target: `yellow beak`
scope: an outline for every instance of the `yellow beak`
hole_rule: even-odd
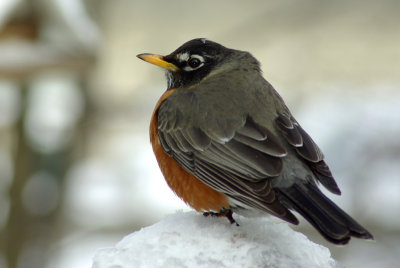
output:
[[[137,55],[137,57],[145,61],[150,63],[161,67],[173,72],[175,72],[179,70],[179,68],[175,65],[169,62],[165,61],[161,55],[146,53],[141,54]]]

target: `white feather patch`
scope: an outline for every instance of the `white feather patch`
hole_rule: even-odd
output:
[[[177,59],[181,62],[184,62],[188,60],[190,56],[191,55],[187,52],[183,52],[185,53],[181,53],[177,55]]]

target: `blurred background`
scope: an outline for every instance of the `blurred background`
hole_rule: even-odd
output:
[[[166,186],[152,153],[148,135],[148,125],[154,105],[167,86],[162,71],[137,59],[136,54],[146,52],[169,54],[184,42],[197,37],[205,37],[233,48],[249,51],[261,61],[264,75],[282,95],[297,119],[321,147],[342,191],[342,197],[329,196],[374,234],[376,242],[353,240],[347,247],[337,247],[326,242],[306,222],[294,228],[306,233],[312,240],[330,248],[334,258],[347,267],[398,267],[400,252],[400,3],[396,0],[371,1],[367,0],[344,1],[294,0],[272,1],[212,1],[58,0],[0,0],[0,268],[90,267],[96,249],[113,245],[129,233],[156,222],[177,210],[190,210]]]

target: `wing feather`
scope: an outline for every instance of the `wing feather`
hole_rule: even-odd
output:
[[[198,127],[186,127],[179,118],[175,118],[173,123],[161,122],[169,117],[164,115],[159,117],[158,131],[161,146],[170,155],[186,170],[194,175],[203,182],[216,190],[224,193],[239,203],[271,213],[290,222],[297,223],[295,217],[279,202],[271,185],[271,178],[279,175],[283,167],[282,159],[287,153],[276,137],[267,129],[257,124],[249,116],[245,121],[242,126],[235,130],[228,130],[208,129],[204,131]],[[219,137],[228,137],[232,137],[222,141]]]
[[[292,116],[282,113],[277,116],[276,123],[277,127],[281,132],[288,142],[290,144],[295,147],[295,149],[299,155],[304,159],[319,182],[330,191],[336,194],[340,194],[340,191],[329,169],[324,160],[324,156],[322,152],[316,144]]]

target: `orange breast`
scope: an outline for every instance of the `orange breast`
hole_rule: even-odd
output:
[[[164,100],[174,92],[174,90],[168,90],[160,98],[154,110],[150,124],[150,138],[155,155],[161,170],[169,187],[181,198],[194,209],[200,212],[209,211],[214,211],[218,212],[223,208],[229,209],[229,204],[226,195],[214,190],[186,171],[171,157],[165,153],[159,141],[157,125],[158,127],[157,114],[158,108]]]

